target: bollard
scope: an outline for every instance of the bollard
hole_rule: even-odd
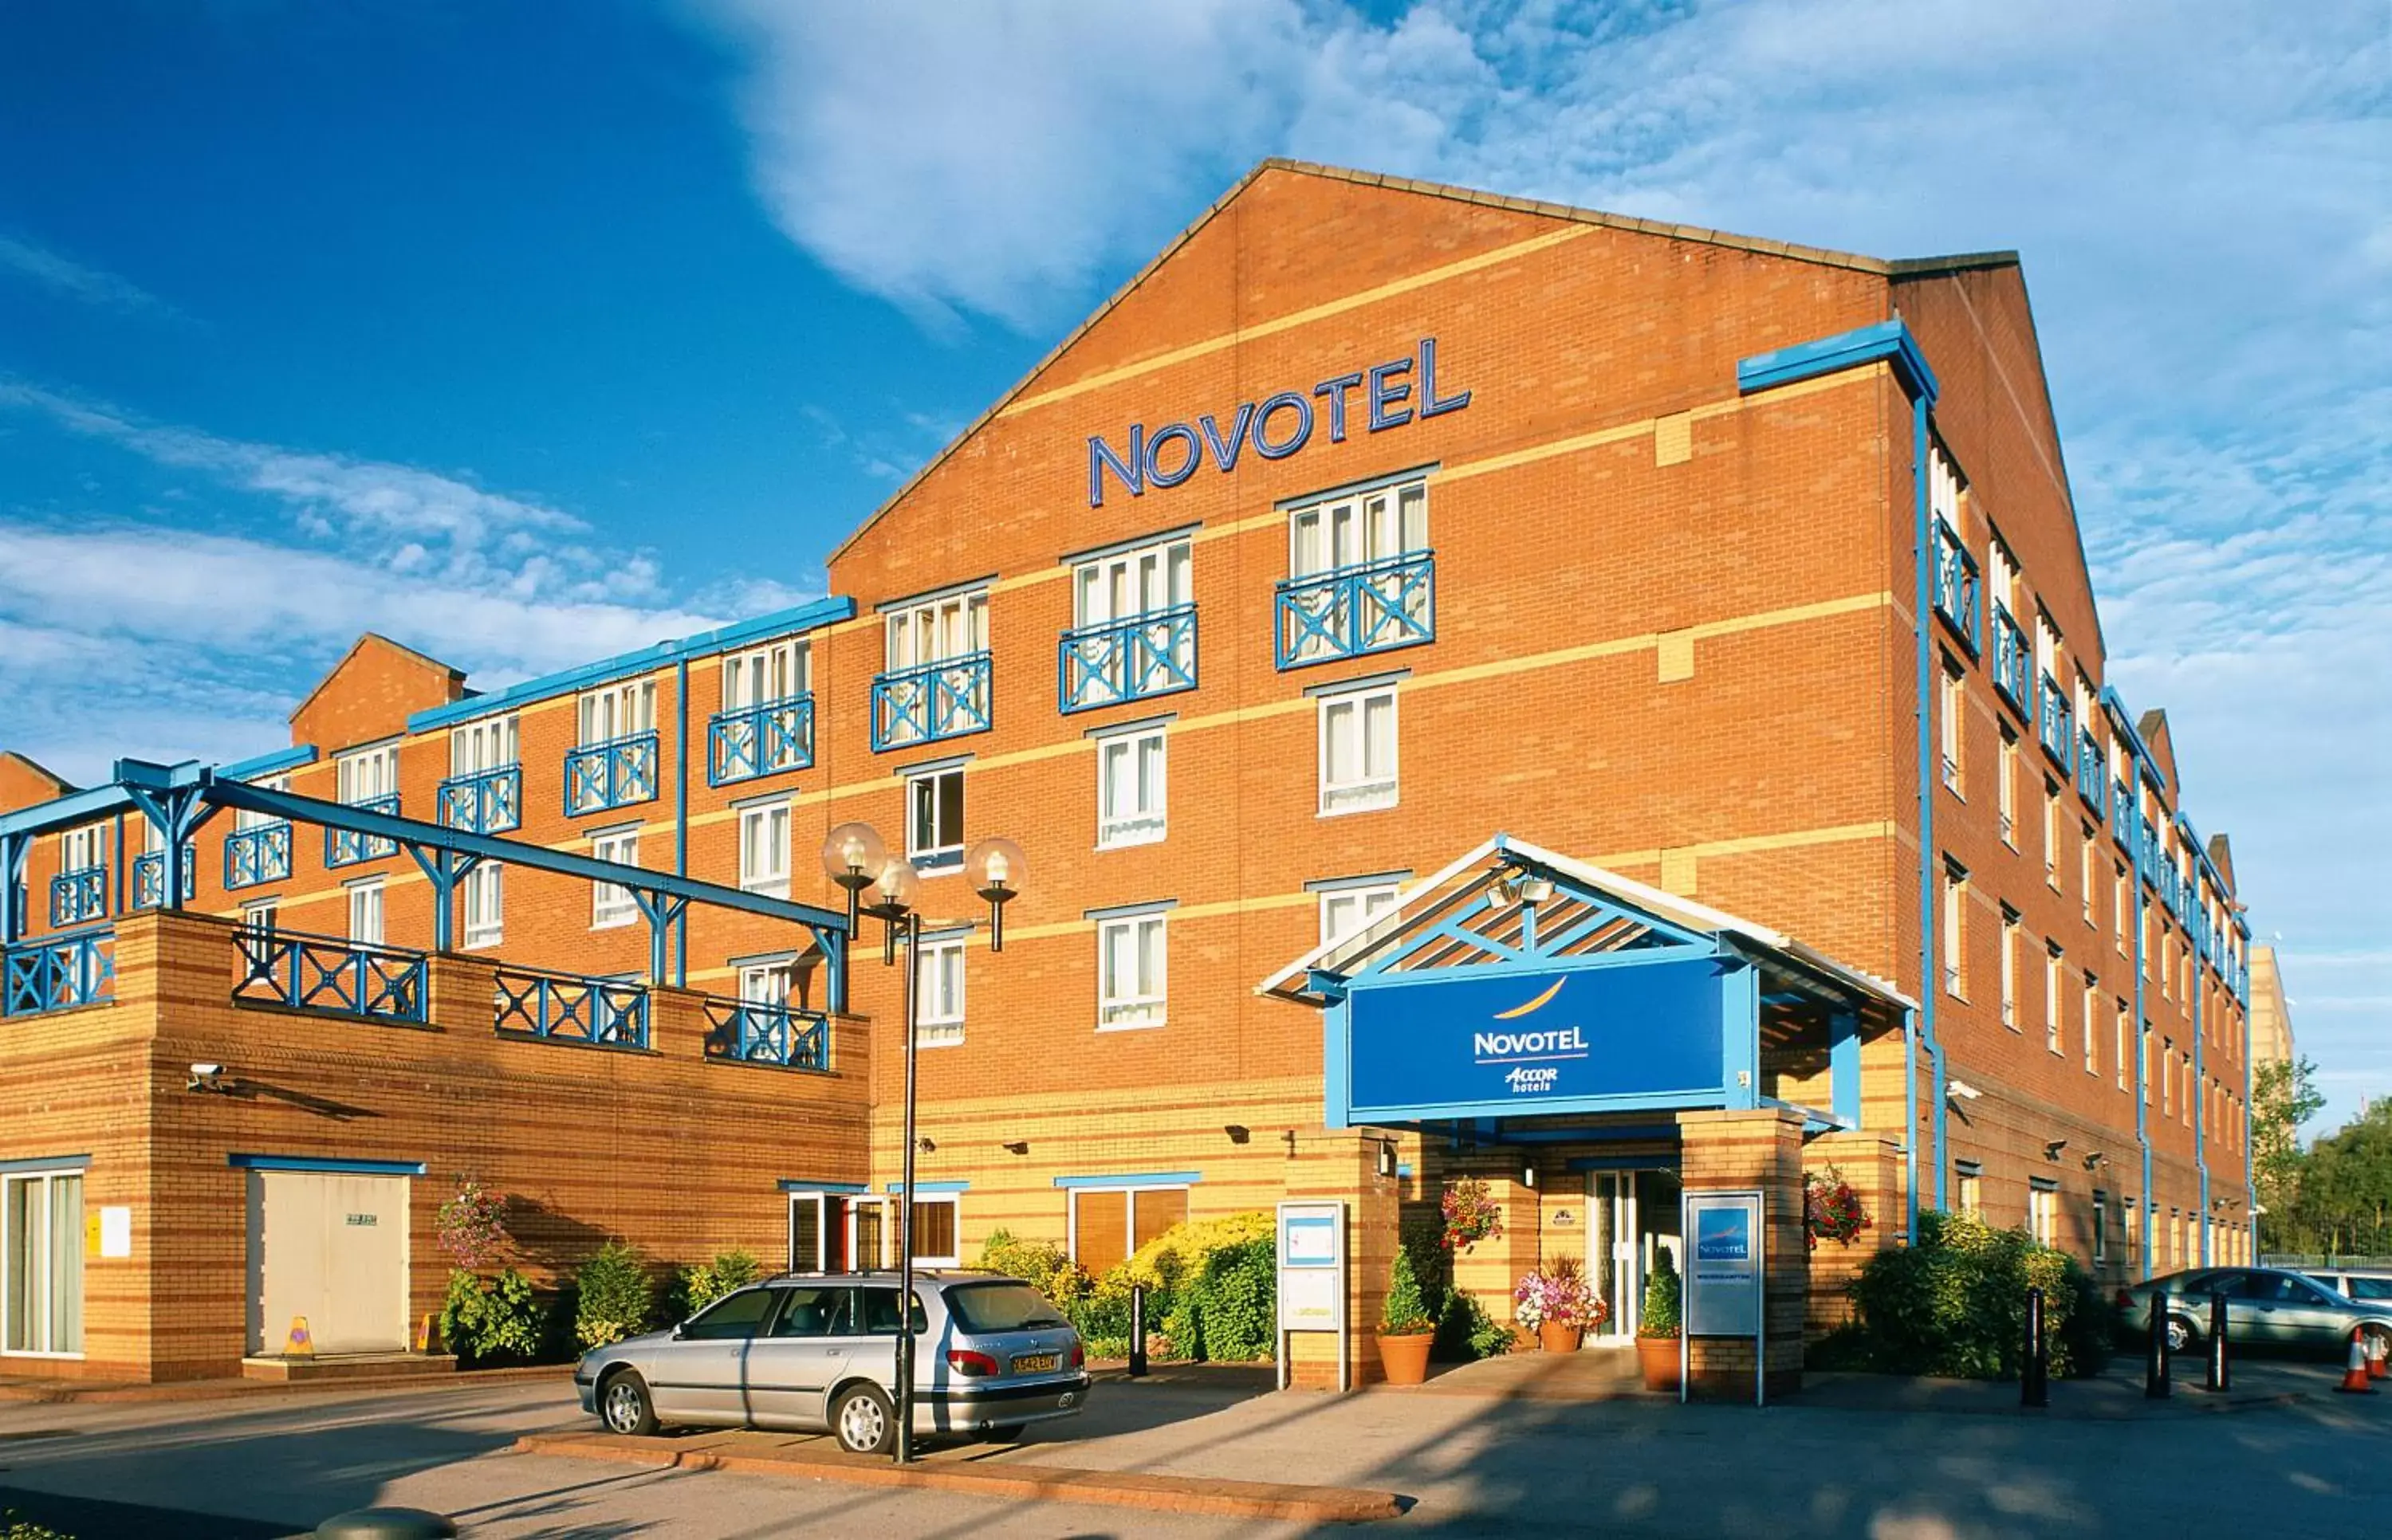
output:
[[[2213,1293],[2210,1303],[2206,1387],[2210,1391],[2225,1392],[2230,1389],[2229,1308],[2226,1295],[2222,1291]]]
[[[1144,1377],[1148,1372],[1148,1359],[1146,1340],[1145,1286],[1139,1284],[1132,1286],[1131,1298],[1130,1342],[1127,1373],[1132,1378]]]
[[[2172,1393],[2171,1368],[2167,1339],[2167,1322],[2173,1307],[2170,1291],[2163,1287],[2153,1292],[2149,1318],[2146,1397],[2150,1399],[2168,1398]]]
[[[313,1532],[318,1540],[450,1540],[459,1534],[453,1522],[439,1514],[415,1508],[377,1507],[349,1511],[323,1521]]]
[[[2022,1367],[2022,1407],[2044,1408],[2048,1406],[2048,1350],[2045,1328],[2045,1296],[2040,1287],[2029,1287],[2026,1299],[2025,1339]]]

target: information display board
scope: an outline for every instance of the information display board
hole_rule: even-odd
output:
[[[1283,1334],[1297,1332],[1327,1332],[1338,1336],[1339,1389],[1347,1389],[1349,1375],[1347,1301],[1347,1243],[1345,1204],[1337,1201],[1289,1201],[1279,1203],[1277,1230],[1278,1280],[1279,1380],[1283,1389],[1288,1380],[1288,1346]]]
[[[1691,1340],[1697,1338],[1749,1339],[1755,1342],[1756,1404],[1763,1402],[1765,1240],[1762,1194],[1759,1190],[1686,1192],[1683,1197],[1682,1234],[1688,1237],[1690,1260],[1685,1277],[1681,1385],[1682,1401],[1686,1396]]]

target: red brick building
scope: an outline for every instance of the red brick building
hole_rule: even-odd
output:
[[[829,556],[831,600],[484,695],[422,654],[368,636],[293,714],[293,744],[223,774],[832,908],[816,851],[834,825],[866,821],[920,879],[921,1251],[967,1261],[994,1229],[1056,1240],[1099,1267],[1175,1220],[1329,1196],[1349,1206],[1357,1321],[1375,1311],[1398,1216],[1462,1172],[1490,1179],[1508,1223],[1462,1271],[1495,1305],[1539,1258],[1585,1256],[1629,1330],[1643,1269],[1677,1236],[1681,1188],[1757,1185],[1768,1192],[1773,1371],[1786,1371],[1866,1247],[1899,1239],[1915,1203],[2029,1226],[2116,1278],[2247,1255],[2245,940],[2230,856],[2190,824],[2164,718],[2132,718],[2105,683],[2101,637],[2018,260],[2008,252],[1896,263],[1273,161],[1241,183]],[[822,957],[759,916],[695,909],[656,946],[638,903],[575,878],[491,862],[460,879],[433,990],[436,1032],[306,1002],[240,1003],[231,920],[412,955],[439,942],[429,874],[402,853],[251,817],[195,838],[193,916],[153,917],[164,862],[138,815],[30,833],[69,790],[23,762],[0,760],[0,845],[23,883],[0,1057],[0,1157],[25,1295],[85,1301],[77,1348],[31,1302],[24,1333],[102,1373],[205,1373],[260,1348],[259,1184],[294,1171],[402,1181],[411,1314],[439,1288],[428,1227],[446,1178],[467,1168],[536,1203],[531,1229],[562,1264],[582,1238],[619,1233],[670,1257],[738,1240],[805,1266],[882,1252],[900,1157],[901,994],[868,925],[838,1021]],[[1663,941],[1722,958],[1728,1028],[1704,1081],[1656,1096],[1591,1081],[1566,1114],[1362,1098],[1366,990],[1437,959],[1568,969]],[[656,1032],[574,1052],[480,1019],[492,966],[649,984]],[[1832,1163],[1862,1192],[1875,1226],[1857,1247],[1802,1251],[1800,1174]],[[962,856],[989,835],[1018,841],[1029,868],[992,954]],[[212,1058],[357,1116],[186,1094],[187,1063]],[[69,1220],[108,1210],[130,1239],[67,1264]],[[1624,1068],[1671,1029],[1619,1019],[1589,1063]],[[100,934],[115,949],[112,999],[58,959]],[[170,1352],[163,1315],[206,1317]],[[1412,951],[1443,922],[1482,928]]]

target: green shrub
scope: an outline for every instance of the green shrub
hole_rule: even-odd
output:
[[[1164,1357],[1251,1360],[1270,1355],[1276,1326],[1276,1256],[1271,1216],[1257,1211],[1176,1225],[1094,1280],[1053,1243],[1020,1239],[1002,1230],[991,1234],[974,1266],[1022,1278],[1046,1294],[1071,1321],[1093,1357],[1126,1357],[1131,1335],[1131,1289],[1138,1284],[1146,1286],[1146,1323],[1151,1351]]]
[[[1673,1339],[1681,1334],[1682,1286],[1670,1252],[1665,1248],[1656,1248],[1655,1264],[1647,1278],[1640,1314],[1638,1336]]]
[[[1381,1330],[1389,1335],[1411,1335],[1433,1330],[1435,1322],[1429,1311],[1408,1250],[1398,1244],[1391,1266],[1388,1290],[1382,1310]]]
[[[684,1321],[730,1292],[762,1278],[762,1265],[754,1255],[743,1249],[734,1249],[718,1253],[707,1262],[684,1265],[677,1270],[668,1297],[668,1314],[673,1321]]]
[[[1017,1239],[1005,1230],[993,1231],[974,1266],[980,1270],[1002,1274],[1027,1281],[1060,1308],[1068,1309],[1072,1301],[1089,1291],[1090,1280],[1060,1246],[1049,1242]]]
[[[1917,1246],[1880,1252],[1866,1264],[1851,1288],[1859,1316],[1855,1342],[1838,1344],[1879,1371],[1991,1379],[2015,1378],[2020,1369],[2028,1287],[2043,1288],[2050,1372],[2060,1377],[2097,1375],[2110,1356],[2111,1311],[2091,1276],[2069,1254],[2036,1243],[2024,1230],[1996,1230],[1973,1216],[1922,1212]]]
[[[0,1513],[0,1540],[72,1540],[69,1535],[38,1523],[25,1520],[12,1510],[6,1513]]]
[[[1440,1362],[1467,1362],[1512,1352],[1515,1340],[1509,1326],[1496,1322],[1476,1297],[1454,1288],[1452,1280],[1453,1253],[1443,1245],[1444,1227],[1441,1214],[1415,1213],[1401,1222],[1399,1243],[1420,1288],[1424,1307],[1436,1326],[1431,1356]]]
[[[610,1240],[583,1264],[577,1275],[576,1339],[585,1349],[601,1347],[645,1331],[654,1310],[653,1288],[640,1252],[627,1243]]]
[[[1268,1236],[1216,1248],[1204,1255],[1199,1272],[1181,1288],[1177,1314],[1188,1324],[1167,1333],[1185,1355],[1215,1362],[1249,1362],[1272,1356],[1276,1329],[1276,1239]]]
[[[540,1354],[543,1338],[543,1313],[536,1302],[531,1286],[520,1272],[509,1267],[488,1281],[462,1269],[451,1270],[440,1318],[441,1337],[447,1347],[469,1366],[530,1362]]]

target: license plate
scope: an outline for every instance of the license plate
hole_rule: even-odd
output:
[[[1058,1366],[1060,1362],[1059,1355],[1052,1353],[1018,1356],[1011,1360],[1011,1373],[1019,1374],[1053,1372]]]

